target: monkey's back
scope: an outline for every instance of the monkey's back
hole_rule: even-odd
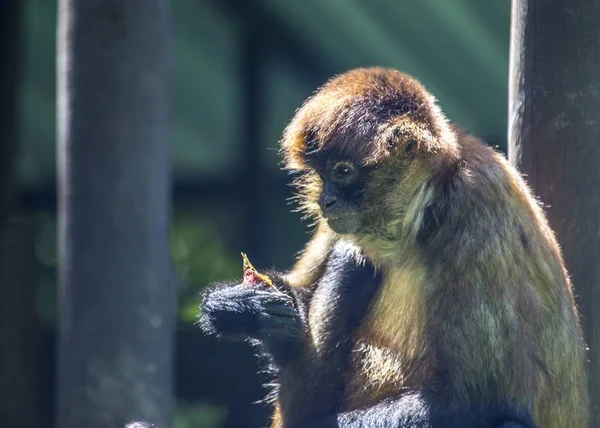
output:
[[[335,378],[342,383],[340,397],[331,400],[324,369],[313,370],[315,366],[331,368],[331,363],[318,338],[333,335],[338,327],[333,320],[332,306],[321,293],[309,306],[309,326],[314,339],[311,357],[303,361],[303,370],[287,372],[280,387],[287,389],[291,383],[298,394],[312,381],[305,395],[316,394],[323,406],[333,412],[362,408],[409,391],[435,386],[447,391],[447,406],[483,405],[499,401],[533,415],[536,422],[543,428],[587,427],[588,409],[584,346],[571,288],[558,246],[542,211],[519,175],[502,157],[475,140],[465,140],[464,161],[443,183],[432,181],[433,203],[423,203],[424,209],[414,213],[420,231],[433,226],[433,232],[392,242],[383,242],[371,237],[355,240],[381,274],[381,282],[362,321],[351,334],[351,342],[344,354],[343,376]],[[282,415],[279,408],[274,426],[280,426]]]
[[[423,202],[424,210],[415,210],[415,220],[423,234],[393,243],[373,242],[371,238],[360,241],[367,255],[380,262],[384,280],[364,322],[357,331],[345,399],[346,408],[359,408],[407,391],[437,385],[448,386],[448,405],[481,404],[498,400],[524,411],[530,410],[540,427],[588,427],[588,404],[584,344],[571,287],[558,245],[541,209],[520,176],[501,155],[469,136],[462,136],[463,157],[459,167],[441,181],[425,184],[433,187],[433,203]]]

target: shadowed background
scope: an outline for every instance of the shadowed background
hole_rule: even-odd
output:
[[[447,115],[490,144],[506,149],[510,2],[499,0],[480,1],[462,0],[443,1],[273,0],[171,0],[175,66],[173,112],[173,220],[171,249],[176,271],[176,285],[179,300],[175,374],[176,427],[260,426],[268,422],[269,408],[255,403],[263,394],[253,352],[245,345],[219,344],[203,335],[192,325],[196,317],[199,291],[210,282],[241,276],[240,250],[246,252],[257,267],[288,268],[307,239],[307,228],[286,201],[291,195],[286,175],[279,171],[277,148],[281,132],[301,102],[330,77],[354,67],[374,65],[394,67],[416,76],[435,94]],[[12,196],[11,219],[20,225],[9,251],[0,252],[0,266],[11,266],[11,277],[4,281],[0,303],[3,323],[20,335],[5,334],[8,347],[19,351],[3,353],[0,393],[1,414],[29,414],[46,428],[53,421],[56,313],[57,304],[56,201],[56,45],[57,3],[50,0],[15,0],[0,20],[2,89],[0,173],[12,171],[11,180],[0,179]]]

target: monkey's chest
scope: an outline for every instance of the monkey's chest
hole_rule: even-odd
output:
[[[336,284],[324,283],[322,288],[317,289],[311,304],[309,318],[315,352],[321,362],[340,374],[337,383],[342,391],[337,403],[342,411],[374,404],[386,398],[397,395],[404,389],[420,384],[428,375],[429,363],[426,344],[426,304],[424,297],[426,271],[419,263],[402,266],[377,277],[377,281],[370,289],[357,281],[342,281]]]
[[[387,272],[359,327],[355,330],[347,370],[343,410],[358,408],[374,404],[390,397],[396,396],[406,389],[418,387],[431,375],[432,360],[427,345],[427,304],[425,299],[426,279],[426,270],[418,262]]]

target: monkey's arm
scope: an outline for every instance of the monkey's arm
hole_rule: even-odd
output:
[[[317,228],[311,239],[307,244],[300,257],[294,265],[290,272],[285,275],[286,282],[295,290],[303,289],[307,291],[321,278],[327,265],[328,260],[338,239],[332,231],[325,225],[322,222],[317,225]]]
[[[200,326],[207,334],[213,334],[232,340],[254,339],[260,341],[272,357],[274,363],[280,367],[295,357],[305,344],[308,333],[306,320],[307,308],[313,290],[312,286],[322,274],[336,238],[327,227],[320,226],[307,245],[302,255],[289,273],[266,272],[281,293],[271,290],[259,290],[240,285],[226,284],[217,285],[204,294],[201,310]]]
[[[441,396],[431,393],[412,392],[403,395],[396,399],[389,400],[371,407],[342,413],[308,423],[302,427],[321,428],[446,428],[535,428],[530,416],[505,408],[492,406],[468,408],[451,411],[449,405]]]

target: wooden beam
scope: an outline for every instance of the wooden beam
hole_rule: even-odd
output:
[[[513,0],[511,43],[509,102],[509,159],[518,166],[546,207],[550,222],[561,244],[567,267],[570,272],[581,311],[585,337],[589,345],[590,392],[593,418],[590,426],[600,426],[600,138],[600,0]]]
[[[59,8],[58,66],[58,132],[60,288],[60,311],[57,426],[63,428],[92,428],[121,427],[133,420],[148,420],[164,427],[171,426],[172,409],[174,297],[169,249],[170,203],[170,150],[171,128],[170,118],[172,63],[170,20],[166,0],[61,0]]]

